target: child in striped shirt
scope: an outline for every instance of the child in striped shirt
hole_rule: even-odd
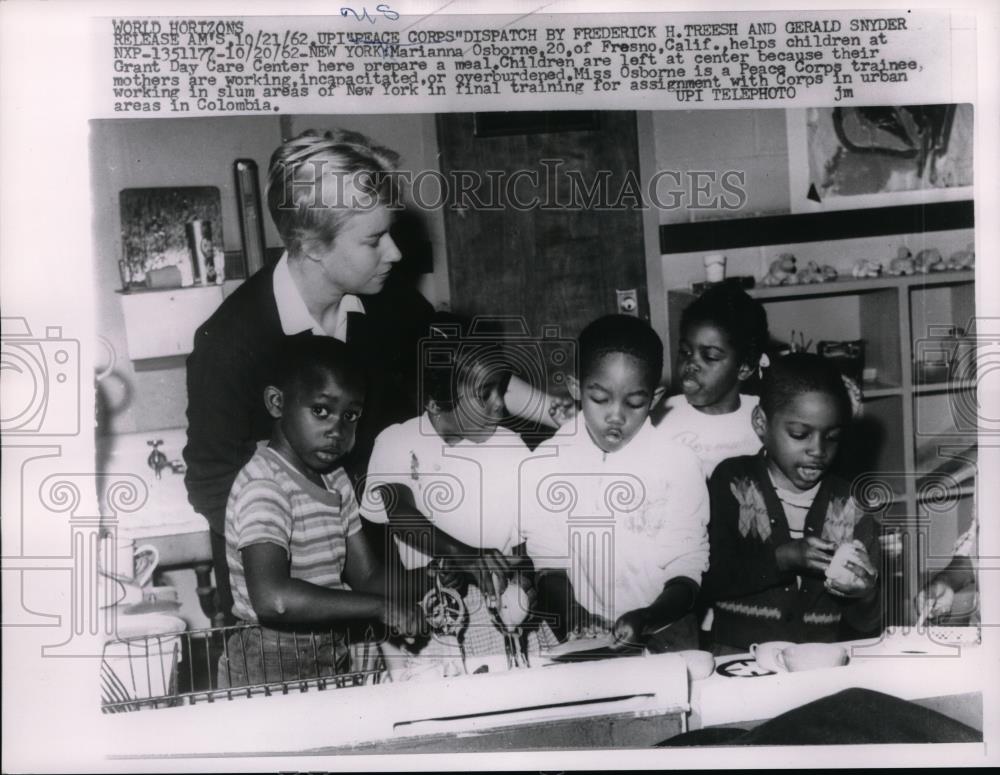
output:
[[[235,616],[243,623],[260,625],[231,634],[219,666],[220,686],[252,685],[341,674],[351,668],[343,633],[348,622],[377,620],[402,635],[416,635],[422,627],[422,613],[414,606],[403,606],[386,595],[385,574],[361,531],[358,506],[349,478],[337,464],[351,450],[364,399],[363,375],[347,344],[328,337],[290,337],[277,383],[264,390],[265,406],[275,421],[269,445],[258,450],[236,478],[227,503],[226,524],[227,559],[231,574]]]

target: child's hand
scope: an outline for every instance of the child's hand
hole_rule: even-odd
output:
[[[484,549],[480,561],[479,586],[484,595],[498,599],[505,592],[508,582],[508,578],[517,561],[516,557],[510,557],[495,549]]]
[[[790,541],[778,547],[775,553],[778,566],[781,570],[818,575],[824,575],[836,548],[832,542],[812,536]]]
[[[918,594],[915,603],[918,615],[922,619],[935,619],[950,615],[954,604],[955,593],[951,586],[942,581],[933,581],[925,590],[921,590]]]
[[[457,568],[450,562],[443,557],[427,566],[427,572],[431,579],[441,584],[441,586],[450,588],[456,590],[464,597],[468,581],[468,574]]]
[[[576,623],[572,630],[568,633],[568,640],[591,637],[596,637],[613,630],[613,624],[598,614],[592,614],[574,602],[570,620]]]
[[[632,646],[641,646],[644,640],[642,634],[647,622],[647,617],[643,609],[635,609],[620,616],[615,623],[613,628],[614,644],[613,648],[617,649]]]
[[[854,550],[854,557],[846,561],[846,567],[853,575],[853,579],[845,582],[838,579],[827,578],[826,587],[829,592],[840,597],[851,598],[866,597],[875,587],[878,574],[863,546],[859,542]]]
[[[576,401],[570,396],[557,396],[552,399],[549,408],[549,414],[551,419],[560,427],[575,416],[577,412]]]
[[[385,604],[382,616],[383,623],[394,633],[406,637],[420,636],[426,634],[427,626],[423,610],[419,606],[403,604],[389,599]]]
[[[534,581],[534,573],[521,571],[515,573],[511,581],[523,590],[524,590],[532,607],[537,603],[538,594]]]

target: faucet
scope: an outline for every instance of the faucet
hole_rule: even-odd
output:
[[[161,438],[156,440],[148,440],[147,445],[151,446],[152,450],[147,460],[147,465],[154,470],[157,479],[161,479],[162,470],[170,466],[167,457],[158,447],[164,443]]]

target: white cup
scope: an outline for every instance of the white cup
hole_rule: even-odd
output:
[[[846,665],[850,659],[846,649],[838,645],[825,643],[805,643],[787,647],[777,654],[777,660],[786,670],[793,672],[841,666]]]
[[[749,649],[750,653],[754,658],[760,667],[771,672],[786,672],[786,667],[778,661],[778,654],[787,648],[795,645],[794,643],[783,641],[775,641],[759,644],[752,644]]]
[[[725,278],[726,260],[726,256],[722,254],[707,254],[704,259],[704,263],[706,274],[706,280],[711,283],[721,282]]]
[[[104,609],[116,605],[126,607],[142,601],[143,597],[142,589],[133,582],[113,577],[100,573],[97,580],[97,589],[100,608]]]
[[[113,538],[109,535],[102,539],[100,558],[100,570],[103,575],[143,588],[149,584],[158,565],[159,557],[157,547],[147,544],[136,547],[135,543],[131,538],[119,537]]]

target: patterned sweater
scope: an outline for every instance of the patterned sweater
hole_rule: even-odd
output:
[[[710,568],[703,581],[702,592],[706,603],[715,606],[714,637],[716,644],[745,649],[752,643],[779,640],[798,642],[828,642],[837,640],[842,621],[861,634],[879,630],[882,615],[879,585],[867,598],[843,599],[826,592],[823,578],[803,575],[799,584],[796,573],[779,570],[774,549],[791,540],[787,519],[767,471],[764,451],[757,455],[730,458],[719,464],[709,482],[711,506],[710,535]],[[882,567],[876,522],[851,499],[849,483],[831,474],[824,478],[806,518],[805,536],[818,536],[839,544],[858,538],[864,545],[875,568]]]

